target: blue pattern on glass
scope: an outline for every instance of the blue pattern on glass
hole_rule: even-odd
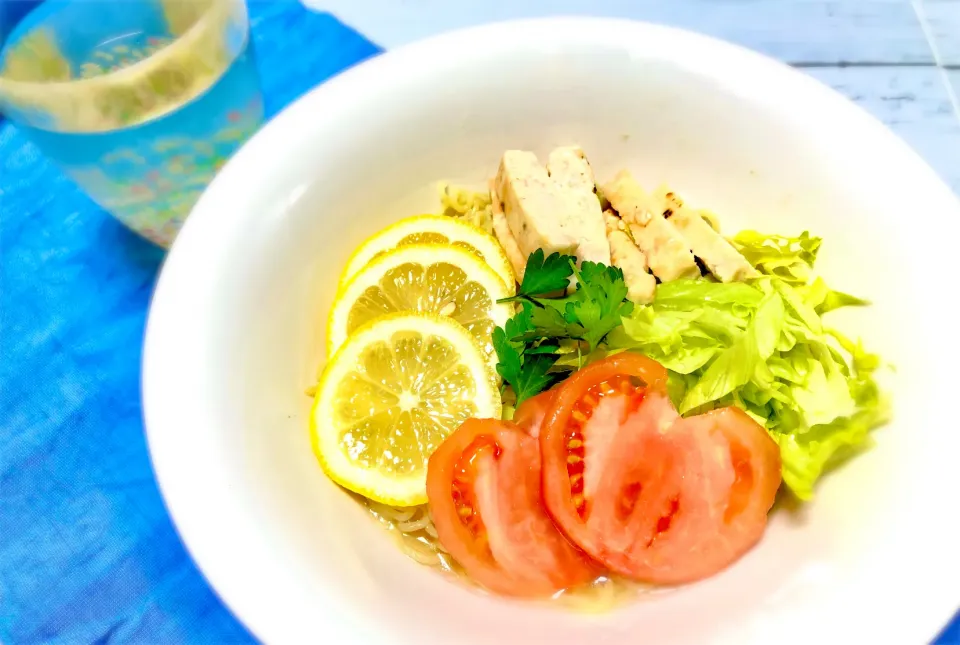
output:
[[[23,131],[97,202],[131,228],[161,246],[169,246],[199,195],[223,164],[263,121],[263,106],[243,2],[239,0],[152,0],[118,3],[91,2],[83,0],[50,0],[28,15],[12,33],[0,58],[0,100]],[[54,81],[52,91],[36,83],[41,80]],[[59,90],[67,102],[54,95]]]

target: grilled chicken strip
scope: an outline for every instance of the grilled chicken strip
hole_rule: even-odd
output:
[[[651,208],[658,209],[677,229],[686,241],[693,254],[700,259],[711,273],[722,282],[742,281],[760,276],[755,269],[705,218],[703,212],[686,207],[679,196],[662,185],[654,194]]]
[[[654,298],[656,286],[656,278],[649,273],[646,258],[627,233],[623,230],[624,224],[610,209],[603,212],[612,264],[623,272],[624,280],[628,290],[628,299],[634,303],[645,304],[652,302]]]
[[[713,275],[722,282],[740,281],[760,276],[754,267],[721,235],[710,226],[700,213],[685,207],[681,207],[673,210],[670,220],[687,242],[691,250],[704,264]]]
[[[624,170],[617,174],[613,180],[602,187],[603,195],[627,226],[636,244],[643,253],[653,274],[662,281],[667,281],[700,276],[700,271],[686,240],[672,223],[663,217],[662,209],[637,183],[628,171]]]

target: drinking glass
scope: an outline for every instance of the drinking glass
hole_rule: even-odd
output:
[[[263,122],[263,103],[250,39],[248,14],[243,0],[48,0],[29,13],[14,29],[0,53],[0,109],[50,158],[56,162],[95,201],[131,229],[162,247],[169,247],[201,192],[228,158]]]

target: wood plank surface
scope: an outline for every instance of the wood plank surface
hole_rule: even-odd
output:
[[[513,18],[563,14],[594,15],[639,19],[681,27],[721,38],[761,52],[797,67],[836,89],[881,120],[914,147],[954,189],[960,193],[960,120],[957,115],[956,98],[960,93],[960,0],[707,0],[464,0],[456,2],[445,0],[303,0],[308,6],[331,12],[377,43],[388,48],[449,29]]]

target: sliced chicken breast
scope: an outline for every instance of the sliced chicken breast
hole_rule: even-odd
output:
[[[623,272],[624,280],[628,290],[628,299],[635,303],[644,304],[652,302],[655,296],[656,280],[654,276],[649,273],[646,258],[627,233],[623,230],[624,224],[611,210],[603,212],[612,264]]]
[[[653,208],[659,208],[664,216],[674,225],[686,241],[693,254],[700,259],[711,273],[722,282],[740,281],[760,276],[755,269],[710,223],[702,212],[686,207],[680,196],[661,185],[653,195]]]
[[[700,258],[709,271],[722,282],[742,281],[760,276],[754,267],[721,235],[710,226],[700,213],[685,207],[675,208],[669,220],[680,232],[695,255]]]
[[[594,194],[593,174],[581,150],[577,148],[562,148],[554,151],[549,157],[549,169],[541,164],[532,152],[513,150],[504,152],[495,182],[495,188],[500,198],[507,223],[521,253],[526,257],[535,250],[542,249],[546,255],[555,252],[573,255],[581,261],[586,260],[609,264],[610,258],[599,201]]]
[[[571,230],[578,241],[577,258],[582,261],[590,261],[609,265],[611,260],[609,247],[604,234],[605,226],[599,200],[596,195],[596,183],[594,174],[582,149],[578,147],[563,147],[554,149],[550,154],[547,163],[547,169],[551,178],[561,189],[570,208],[567,219],[563,225]]]
[[[617,174],[613,180],[601,188],[604,196],[626,224],[637,246],[642,251],[653,274],[662,281],[667,281],[700,276],[700,270],[686,241],[674,225],[663,217],[662,209],[637,183],[628,171],[624,170]]]
[[[522,282],[525,268],[527,255],[523,254],[511,231],[502,207],[502,203],[496,188],[495,180],[490,180],[489,185],[491,200],[492,223],[494,234],[500,243],[513,269],[518,282]]]

